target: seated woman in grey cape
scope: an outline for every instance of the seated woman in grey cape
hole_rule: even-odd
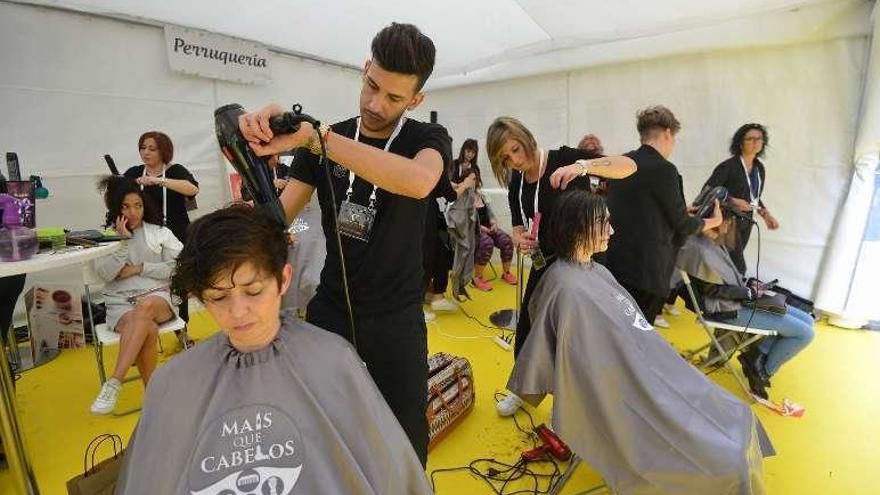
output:
[[[737,356],[753,394],[764,399],[769,398],[766,389],[770,387],[770,379],[780,368],[808,345],[814,337],[814,318],[798,308],[786,305],[785,315],[759,309],[743,308],[743,303],[756,300],[762,296],[763,290],[760,284],[746,285],[728,251],[736,244],[737,229],[733,216],[728,216],[720,226],[688,239],[680,251],[677,260],[677,267],[688,273],[707,319],[759,329],[775,330],[778,335],[765,338]],[[683,295],[690,306],[688,295]]]
[[[130,442],[117,489],[118,494],[407,494],[430,493],[427,479],[413,448],[351,345],[335,335],[280,312],[281,299],[291,280],[286,237],[260,210],[240,204],[208,214],[191,225],[172,280],[175,294],[196,296],[223,330],[157,370],[148,388],[140,421]]]
[[[762,457],[774,454],[768,438],[749,406],[694,369],[652,328],[628,293],[621,287],[606,268],[590,260],[591,256],[606,249],[612,231],[604,199],[587,191],[573,190],[560,197],[546,231],[559,258],[541,279],[530,302],[531,331],[517,359],[507,388],[535,406],[548,394],[554,394],[553,425],[555,432],[583,459],[603,476],[610,489],[622,494],[761,494],[763,490]]]

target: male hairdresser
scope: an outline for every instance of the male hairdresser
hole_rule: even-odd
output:
[[[638,112],[637,126],[642,146],[624,155],[636,161],[637,169],[635,173],[610,185],[607,201],[614,234],[610,240],[605,264],[619,282],[629,291],[649,322],[653,322],[669,293],[669,283],[678,249],[686,237],[718,226],[722,220],[720,208],[717,204],[711,218],[701,219],[689,215],[683,193],[682,180],[674,164],[668,160],[674,149],[680,124],[671,111],[663,106],[653,106]]]
[[[269,128],[269,117],[282,113],[281,107],[272,104],[240,118],[240,129],[260,156],[300,147],[291,170],[290,181],[280,197],[289,221],[296,217],[317,188],[322,214],[322,226],[327,239],[327,255],[316,294],[307,307],[307,321],[344,337],[353,343],[373,378],[412,443],[424,466],[427,458],[428,431],[426,422],[427,354],[426,328],[421,306],[424,293],[422,258],[422,240],[427,212],[427,199],[445,167],[451,162],[451,139],[443,127],[406,118],[405,111],[415,109],[423,100],[422,87],[434,68],[435,48],[432,41],[414,25],[394,23],[380,31],[372,41],[372,58],[364,64],[359,116],[317,129],[306,123],[294,134],[273,136]],[[344,263],[353,315],[353,333],[349,318],[342,271]],[[328,156],[327,171],[321,164],[322,140]],[[342,257],[337,246],[337,224],[341,235]]]

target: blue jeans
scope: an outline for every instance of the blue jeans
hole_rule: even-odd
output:
[[[745,326],[751,316],[750,328],[769,330],[774,330],[778,332],[777,336],[766,337],[759,345],[758,349],[767,356],[765,363],[765,370],[770,375],[775,374],[782,365],[791,359],[811,342],[814,337],[814,320],[810,314],[786,304],[787,312],[784,316],[760,310],[755,311],[752,318],[752,309],[748,308],[740,309],[736,318],[725,322],[737,325]]]

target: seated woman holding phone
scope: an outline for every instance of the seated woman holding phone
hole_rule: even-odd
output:
[[[722,210],[725,219],[720,226],[688,238],[678,255],[676,266],[688,274],[707,319],[741,326],[776,331],[778,335],[765,338],[737,356],[753,394],[764,399],[769,398],[766,389],[770,387],[770,379],[779,369],[807,346],[814,338],[814,320],[812,316],[801,310],[787,304],[772,311],[757,304],[764,294],[765,287],[758,281],[744,282],[736,264],[729,253],[732,246],[736,246],[737,230],[734,215],[726,208]],[[755,307],[742,307],[745,303]]]

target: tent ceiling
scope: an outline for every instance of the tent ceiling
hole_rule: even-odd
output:
[[[157,0],[134,2],[119,0],[25,0],[30,3],[197,28],[261,42],[273,47],[359,68],[369,55],[369,41],[376,31],[393,20],[414,23],[432,37],[439,49],[433,88],[481,82],[657,55],[777,43],[846,34],[852,23],[864,23],[864,32],[869,32],[867,18],[852,15],[853,11],[867,11],[870,0],[739,0],[735,2],[696,0],[552,0],[416,0],[361,2],[350,0],[305,1],[301,0]]]

